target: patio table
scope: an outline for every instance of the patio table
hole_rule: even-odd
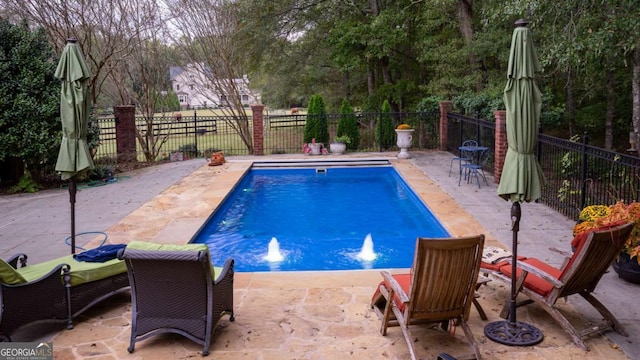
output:
[[[489,151],[489,147],[483,146],[461,146],[458,148],[461,154],[465,154],[471,161],[466,165],[465,174],[465,180],[469,182],[471,175],[467,170],[474,170],[474,168],[477,173],[478,168],[485,165],[481,163],[483,158],[483,154]],[[462,168],[459,177],[459,181],[458,185],[460,185],[462,177]],[[479,181],[478,186],[480,187]],[[465,166],[463,164],[463,169]],[[486,183],[486,177],[485,180]]]

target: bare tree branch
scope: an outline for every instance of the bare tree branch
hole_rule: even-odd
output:
[[[241,92],[246,86],[244,74],[245,60],[242,44],[240,37],[243,29],[237,2],[222,0],[167,0],[167,8],[177,17],[174,25],[180,34],[180,38],[175,39],[199,75],[194,84],[198,86],[201,94],[211,94],[209,102],[219,105],[223,114],[233,120],[227,120],[228,125],[237,131],[250,152],[254,152],[247,112],[242,104]]]

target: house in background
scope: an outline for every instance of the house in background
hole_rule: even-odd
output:
[[[211,80],[212,77],[209,68],[201,64],[189,64],[184,67],[170,66],[170,79],[173,91],[176,95],[179,101],[181,109],[190,109],[211,108],[230,107],[232,103],[229,93],[227,89],[237,89],[242,105],[246,107],[260,102],[260,98],[258,94],[249,89],[249,79],[245,74],[242,78],[228,79],[220,81],[217,87]]]

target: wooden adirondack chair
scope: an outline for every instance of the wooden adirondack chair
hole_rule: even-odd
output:
[[[613,315],[592,293],[602,277],[619,253],[622,246],[633,228],[633,222],[608,229],[591,232],[583,243],[579,244],[573,254],[565,260],[564,265],[559,269],[549,265],[535,258],[528,258],[518,261],[516,274],[518,278],[517,286],[518,292],[527,296],[528,300],[518,303],[517,306],[535,303],[549,313],[572,338],[576,345],[585,350],[589,350],[582,338],[590,334],[609,328],[624,336],[629,336],[624,328]],[[555,306],[557,299],[578,294],[588,301],[603,317],[604,322],[597,326],[591,326],[580,333]],[[501,266],[499,271],[494,273],[497,278],[511,283],[512,265]],[[509,314],[509,302],[505,302],[505,306],[502,310],[501,316],[506,319]]]
[[[371,305],[382,320],[381,333],[386,336],[387,326],[401,326],[412,359],[417,359],[413,345],[414,341],[410,332],[410,325],[418,323],[439,323],[446,329],[450,320],[461,326],[475,357],[480,359],[480,353],[474,337],[467,323],[471,306],[473,302],[484,242],[484,234],[472,237],[439,239],[418,238],[410,276],[401,277],[382,270],[383,281],[374,295]]]

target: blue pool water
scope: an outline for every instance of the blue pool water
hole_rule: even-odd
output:
[[[213,264],[222,264],[227,257],[235,258],[236,271],[294,271],[317,270],[346,270],[380,268],[408,268],[412,264],[416,237],[449,237],[446,230],[391,166],[371,167],[329,168],[319,174],[315,169],[251,169],[241,180],[229,196],[209,218],[191,241],[197,243],[207,243],[211,251]],[[274,237],[279,244],[280,252],[284,257],[283,261],[270,262],[264,259],[268,255],[269,244]],[[357,257],[369,233],[376,259],[363,261]]]

